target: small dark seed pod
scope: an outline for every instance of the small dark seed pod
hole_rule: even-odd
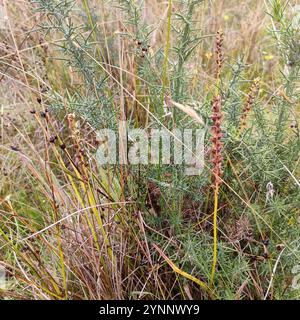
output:
[[[284,249],[284,245],[282,244],[277,244],[276,247],[277,252],[278,251],[282,251]]]
[[[262,243],[266,246],[270,245],[269,244],[269,239],[267,238],[265,239],[263,239]]]
[[[21,150],[17,147],[13,146],[12,146],[11,147],[12,150],[17,152]]]
[[[56,139],[57,141],[57,136],[51,136],[49,139],[50,144],[51,143],[55,143]]]
[[[270,257],[268,253],[266,251],[264,254],[263,252],[263,256],[265,259],[269,259]]]

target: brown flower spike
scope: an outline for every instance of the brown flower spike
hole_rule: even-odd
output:
[[[216,52],[215,50],[216,56],[216,79],[219,80],[222,66],[224,60],[223,57],[222,46],[223,48],[223,32],[221,29],[217,31],[216,42]]]
[[[246,126],[246,122],[248,113],[249,113],[253,105],[254,105],[255,99],[259,90],[259,83],[260,79],[259,78],[255,78],[253,82],[250,89],[250,92],[248,93],[246,101],[242,111],[240,128],[239,129],[240,133]]]
[[[222,160],[223,162],[222,153],[222,147],[223,145],[221,141],[222,136],[221,125],[222,116],[221,113],[221,99],[220,95],[218,95],[214,97],[212,104],[213,113],[211,117],[212,121],[213,121],[212,132],[212,138],[211,140],[213,145],[212,148],[212,154],[213,160],[212,158],[213,167],[212,171],[214,175],[214,188],[218,188],[221,183],[222,167]]]
[[[221,137],[222,139],[221,124],[222,117],[221,110],[221,98],[218,87],[219,86],[221,70],[223,62],[223,54],[222,50],[223,42],[223,32],[220,28],[217,33],[216,40],[216,68],[217,92],[213,99],[212,104],[212,110],[213,112],[211,118],[213,122],[212,131],[212,144],[213,144],[212,148],[213,160],[212,158],[213,167],[212,171],[214,175],[214,188],[217,189],[221,183],[221,177],[222,172],[221,168],[223,159],[221,154],[222,150],[222,146]]]

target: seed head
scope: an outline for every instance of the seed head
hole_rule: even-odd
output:
[[[224,59],[223,58],[223,50],[222,52],[223,44],[223,32],[221,29],[217,31],[216,42],[216,63],[216,79],[219,80],[220,78],[221,70]]]
[[[246,122],[248,113],[249,113],[253,106],[259,90],[259,84],[260,80],[259,78],[255,78],[250,88],[250,90],[247,96],[246,101],[242,110],[241,121],[240,127],[239,129],[240,133],[246,126]]]
[[[213,124],[211,131],[212,129],[212,136],[211,140],[213,145],[212,148],[212,157],[213,169],[212,169],[214,176],[214,187],[218,187],[221,183],[222,167],[222,162],[223,160],[222,155],[222,151],[223,145],[221,141],[222,137],[221,124],[222,117],[221,112],[221,97],[222,96],[218,95],[216,96],[215,96],[212,103],[212,107],[213,113],[211,117]]]

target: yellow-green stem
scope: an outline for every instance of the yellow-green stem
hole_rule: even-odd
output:
[[[214,278],[216,269],[217,262],[218,246],[217,240],[218,242],[217,233],[217,218],[218,206],[218,202],[219,186],[217,185],[215,186],[214,195],[214,203],[213,222],[213,236],[214,240],[213,251],[213,262],[212,266],[210,282],[210,286],[212,286],[214,282]]]

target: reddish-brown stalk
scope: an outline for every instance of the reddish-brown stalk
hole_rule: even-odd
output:
[[[247,115],[248,115],[253,106],[259,90],[259,83],[260,79],[259,78],[255,78],[251,86],[250,90],[247,96],[246,101],[242,110],[241,121],[239,131],[239,135],[241,132],[246,126]]]
[[[221,29],[217,31],[216,41],[215,45],[216,47],[215,51],[216,57],[216,77],[218,83],[220,79],[220,77],[221,71],[224,59],[223,58],[223,54],[222,50],[223,44],[223,32]]]
[[[211,117],[212,121],[213,121],[212,132],[212,158],[213,168],[212,170],[214,178],[214,182],[213,184],[214,188],[218,188],[221,183],[222,168],[222,145],[223,147],[221,140],[222,136],[221,125],[222,116],[221,111],[221,98],[219,94],[218,96],[214,97],[212,105],[213,113]]]

